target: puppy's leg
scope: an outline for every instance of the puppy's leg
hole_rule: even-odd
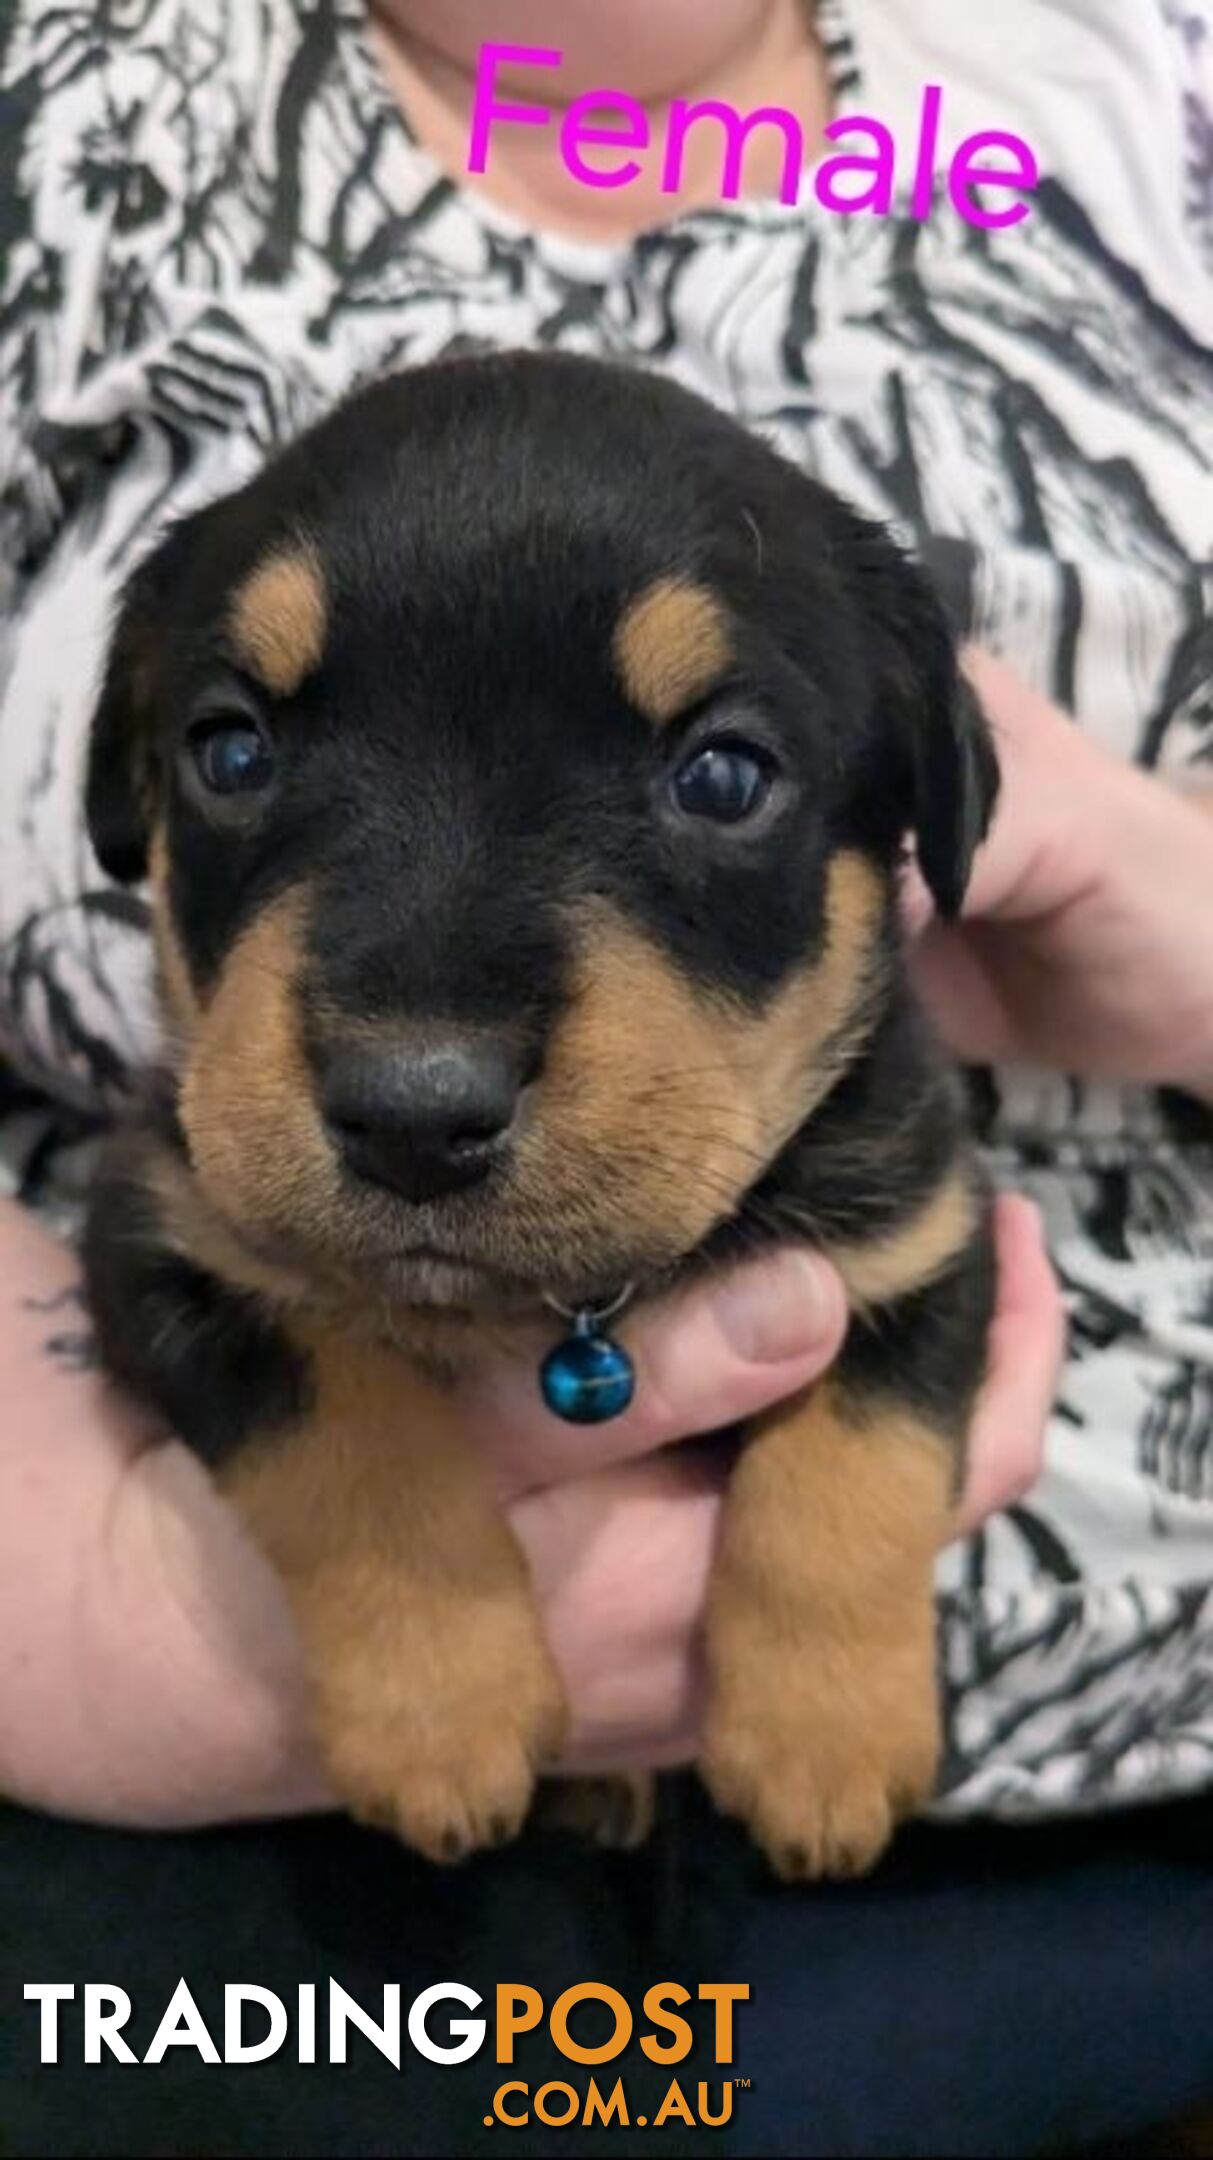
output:
[[[717,1806],[743,1819],[779,1874],[787,1878],[858,1873],[877,1859],[898,1817],[920,1805],[933,1790],[938,1750],[932,1563],[947,1531],[951,1505],[953,1446],[888,1395],[855,1392],[831,1379],[759,1422],[742,1452],[725,1503],[719,1552],[709,1592],[707,1631],[709,1694],[702,1771]]]
[[[272,1284],[239,1279],[246,1257],[196,1201],[180,1152],[155,1131],[139,1129],[109,1146],[95,1181],[84,1243],[85,1270],[103,1361],[111,1374],[160,1409],[171,1429],[205,1461],[285,1580],[305,1650],[316,1728],[337,1790],[358,1814],[389,1825],[427,1854],[442,1859],[513,1834],[528,1808],[536,1772],[558,1749],[564,1714],[559,1682],[540,1628],[524,1560],[444,1391],[401,1355],[338,1327],[283,1316]]]
[[[220,1470],[221,1485],[281,1573],[304,1644],[317,1734],[335,1787],[358,1817],[392,1830],[433,1860],[450,1860],[517,1834],[530,1803],[537,1771],[558,1752],[564,1719],[560,1685],[541,1628],[524,1560],[444,1391],[399,1355],[377,1345],[313,1333],[309,1342],[312,1405],[295,1428],[244,1447]]]
[[[707,1617],[709,1697],[702,1771],[720,1807],[745,1819],[778,1872],[789,1877],[860,1872],[877,1859],[897,1819],[925,1802],[934,1787],[939,1747],[933,1583],[935,1558],[953,1520],[970,1418],[983,1375],[995,1280],[987,1204],[959,1209],[932,1201],[899,1230],[834,1256],[871,1318],[854,1317],[841,1357],[827,1380],[759,1420],[741,1453],[726,1499]]]

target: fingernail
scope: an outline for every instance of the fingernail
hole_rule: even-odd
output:
[[[806,1355],[818,1347],[829,1310],[830,1280],[826,1262],[805,1250],[789,1249],[743,1267],[716,1293],[715,1305],[722,1333],[738,1354],[751,1363],[777,1363]]]

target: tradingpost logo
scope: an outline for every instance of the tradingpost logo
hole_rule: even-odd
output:
[[[548,2004],[538,1988],[522,1982],[498,1984],[491,2005],[495,2077],[484,2081],[483,2122],[510,2127],[666,2126],[719,2127],[731,2121],[738,2097],[749,2091],[750,2077],[738,2073],[737,2012],[751,1997],[748,1983],[704,1982],[693,1989],[669,1979],[649,1986],[638,2006],[605,1982],[574,1983]],[[88,2066],[112,2058],[125,2065],[158,2066],[173,2048],[193,2049],[208,2066],[243,2065],[267,2060],[285,2050],[299,2065],[348,2063],[351,2032],[358,2034],[399,2072],[406,2047],[434,2066],[461,2066],[482,2055],[491,2023],[483,1995],[460,1981],[437,1982],[418,1994],[405,2011],[399,1983],[385,1983],[376,2015],[335,1980],[301,1983],[289,2000],[257,1983],[228,1983],[222,1988],[222,2019],[208,2018],[182,1977],[141,2051],[134,2043],[145,2019],[126,1989],[111,1982],[33,1982],[24,1987],[25,2001],[35,2008],[39,2061],[51,2066],[75,2054]],[[633,2049],[670,2076],[652,2113],[635,2111],[624,2057]],[[547,2035],[569,2074],[536,2080],[526,2075],[527,2035]],[[710,2046],[716,2074],[709,2078],[679,2073],[697,2044]],[[583,2034],[592,2030],[593,2039],[573,2037],[572,2019]]]

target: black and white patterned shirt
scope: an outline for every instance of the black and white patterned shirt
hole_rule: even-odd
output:
[[[77,1138],[155,1046],[144,908],[101,878],[83,830],[79,787],[85,729],[117,585],[166,520],[243,481],[271,448],[359,380],[459,349],[529,344],[611,354],[671,373],[713,398],[919,547],[965,632],[998,651],[1122,755],[1177,771],[1213,757],[1213,4],[1203,0],[886,0],[821,0],[837,112],[874,114],[892,128],[908,173],[923,85],[944,86],[943,158],[974,129],[1007,128],[1032,144],[1042,176],[1026,220],[1000,232],[964,224],[942,196],[931,218],[860,216],[742,201],[609,248],[532,234],[433,165],[388,95],[354,0],[0,0],[0,1042],[8,1072],[0,1161],[10,1185],[53,1209],[70,1201]],[[942,1646],[952,1716],[947,1807],[1027,1812],[1096,1805],[1213,1782],[1213,1146],[1194,1106],[1034,1073],[989,1077],[990,1145],[1000,1171],[1040,1199],[1075,1306],[1074,1334],[1040,1489],[940,1563]]]

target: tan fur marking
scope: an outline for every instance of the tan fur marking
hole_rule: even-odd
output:
[[[655,1269],[676,1261],[705,1237],[830,1088],[862,1042],[878,962],[884,893],[879,873],[858,854],[841,854],[830,867],[825,948],[759,1015],[697,988],[643,933],[604,905],[595,906],[579,930],[580,986],[550,1045],[533,1117],[520,1133],[511,1175],[474,1227],[485,1264],[530,1282],[595,1285],[642,1264]],[[272,902],[235,943],[188,1036],[179,1103],[192,1169],[208,1205],[250,1249],[277,1269],[324,1274],[332,1301],[377,1280],[376,1241],[400,1235],[343,1177],[320,1119],[302,1039],[296,989],[304,962],[308,899],[299,888]],[[219,1272],[236,1280],[228,1253]]]
[[[528,1573],[478,1455],[446,1396],[401,1356],[342,1330],[327,1332],[298,1322],[294,1331],[310,1354],[316,1401],[302,1429],[239,1452],[222,1474],[223,1488],[283,1578],[305,1649],[316,1731],[333,1784],[357,1815],[392,1830],[434,1860],[449,1860],[517,1834],[530,1804],[536,1772],[558,1752],[564,1717],[560,1684],[542,1633]]]
[[[279,1233],[291,1241],[313,1237],[323,1250],[340,1197],[340,1178],[313,1101],[311,1078],[302,1044],[296,998],[307,905],[306,891],[298,887],[269,903],[232,947],[193,1034],[183,1070],[179,1109],[193,1169],[207,1198],[224,1217],[249,1227],[250,1235]]]
[[[234,597],[228,624],[238,658],[277,696],[293,695],[322,658],[327,626],[327,597],[320,563],[313,549],[303,545],[292,552],[271,556],[255,568]]]
[[[698,989],[639,931],[605,908],[591,918],[582,940],[582,987],[549,1050],[540,1127],[535,1140],[534,1207],[553,1209],[583,1239],[587,1268],[598,1253],[608,1273],[614,1255],[628,1245],[672,1258],[688,1250],[733,1209],[739,1196],[834,1083],[861,1036],[884,896],[878,875],[860,855],[842,853],[830,866],[824,956],[794,979],[761,1017]],[[550,1158],[567,1167],[558,1186],[545,1172]],[[529,1190],[526,1145],[518,1162],[521,1186]]]
[[[866,1243],[829,1245],[824,1249],[843,1278],[853,1304],[862,1309],[877,1307],[917,1290],[939,1275],[967,1244],[977,1226],[978,1201],[970,1178],[958,1167],[912,1216],[879,1238]]]
[[[659,579],[628,606],[616,627],[613,647],[616,667],[630,701],[658,727],[662,726],[703,695],[723,676],[731,657],[730,642],[720,603],[709,590],[673,576]]]
[[[702,1771],[719,1806],[743,1818],[779,1873],[790,1876],[862,1872],[876,1860],[899,1817],[922,1804],[933,1790],[938,1750],[932,1563],[950,1528],[953,1447],[893,1403],[858,1409],[829,1381],[759,1420],[739,1459],[726,1499],[716,1567],[710,1584],[706,1633],[710,1686]]]
[[[321,1295],[319,1285],[302,1270],[296,1272],[256,1255],[209,1205],[185,1163],[165,1152],[152,1163],[147,1182],[155,1198],[162,1236],[169,1249],[226,1284],[255,1294],[276,1312],[316,1303]]]
[[[359,1341],[373,1341],[377,1349],[404,1356],[423,1373],[447,1386],[469,1359],[488,1351],[502,1358],[517,1353],[518,1321],[508,1326],[492,1315],[474,1317],[381,1308],[369,1300],[365,1286],[337,1271],[330,1273],[301,1258],[297,1265],[258,1252],[242,1233],[243,1226],[226,1218],[210,1203],[185,1159],[163,1148],[149,1156],[143,1171],[144,1182],[155,1201],[159,1231],[167,1248],[228,1286],[252,1294],[280,1321],[294,1315],[346,1330]]]

